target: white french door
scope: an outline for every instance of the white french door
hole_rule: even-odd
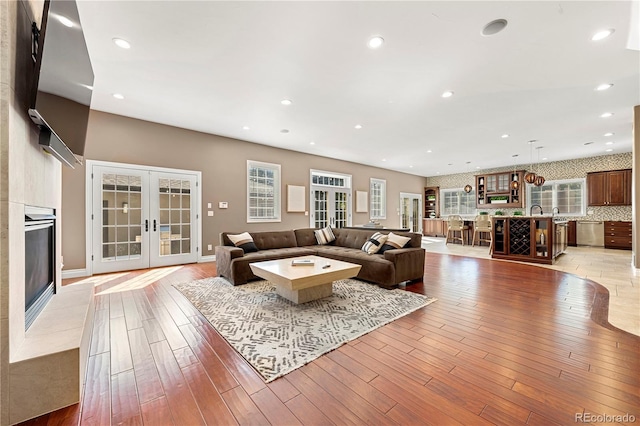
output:
[[[199,203],[197,190],[198,173],[173,172],[164,170],[88,164],[91,168],[92,184],[92,200],[90,213],[92,249],[91,259],[92,273],[102,273],[188,263],[198,261],[197,207]]]
[[[352,217],[351,196],[351,175],[317,170],[310,170],[310,227],[321,228],[329,226],[336,228],[351,226]]]
[[[346,227],[351,225],[351,205],[350,192],[342,189],[326,188],[328,189],[316,189],[312,190],[312,200],[313,206],[311,216],[311,226],[318,228],[329,226],[336,228]]]
[[[421,194],[404,193],[400,193],[400,228],[409,228],[411,232],[421,232],[422,206],[422,198]]]

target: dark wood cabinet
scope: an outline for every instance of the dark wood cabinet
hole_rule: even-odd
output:
[[[567,242],[568,246],[576,247],[577,245],[577,226],[576,221],[569,221],[567,225]]]
[[[511,171],[480,175],[476,175],[476,207],[479,209],[521,208],[524,206],[524,196],[525,190],[523,177],[525,172],[521,170],[519,171]]]
[[[425,206],[423,219],[433,218],[440,218],[439,205],[439,187],[424,187],[424,206]]]
[[[587,180],[588,202],[589,206],[610,206],[631,205],[632,172],[630,168],[624,170],[620,170],[597,172],[587,174]]]
[[[632,222],[614,221],[605,221],[604,234],[604,240],[605,248],[622,249],[632,250]]]
[[[493,216],[493,236],[492,258],[514,260],[537,263],[552,264],[555,258],[565,251],[567,243],[567,222],[556,223],[550,217],[508,217],[504,218]]]
[[[423,235],[427,236],[440,237],[446,235],[447,225],[445,220],[439,219],[423,219]]]

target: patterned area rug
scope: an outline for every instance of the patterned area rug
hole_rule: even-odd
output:
[[[259,281],[235,287],[223,278],[216,277],[174,285],[208,320],[221,335],[269,382],[298,368],[343,344],[435,301],[437,299],[401,290],[385,290],[374,285],[351,279],[336,281],[333,285],[334,294],[330,297],[299,305],[282,298],[275,293],[275,286],[267,281]]]

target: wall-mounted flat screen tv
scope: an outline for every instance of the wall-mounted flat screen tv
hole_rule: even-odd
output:
[[[94,75],[77,8],[76,2],[72,0],[46,0],[44,7],[43,17],[39,30],[34,27],[32,52],[34,56],[34,70],[29,111],[30,118],[41,127],[40,144],[63,162],[71,166],[83,156],[93,87]],[[70,155],[69,150],[76,155]]]

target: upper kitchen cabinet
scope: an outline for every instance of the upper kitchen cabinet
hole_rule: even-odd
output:
[[[475,175],[476,183],[476,206],[478,209],[523,208],[524,204],[524,182],[523,177],[525,172],[522,170],[518,171],[510,171],[479,175]]]
[[[619,170],[588,173],[587,178],[588,202],[589,206],[612,206],[631,205],[632,169],[626,169],[624,170]]]

